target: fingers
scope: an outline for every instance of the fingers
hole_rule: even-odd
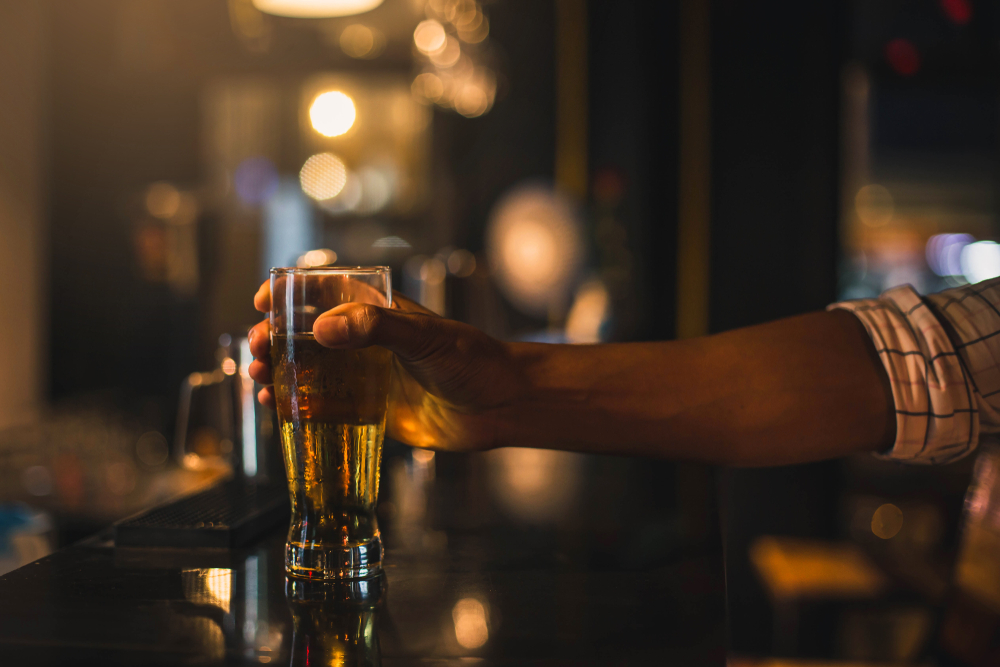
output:
[[[265,360],[270,358],[270,340],[269,321],[265,319],[250,329],[248,333],[248,338],[251,354],[257,359]]]
[[[260,384],[265,385],[269,385],[273,384],[273,376],[270,364],[261,360],[255,360],[248,366],[248,372],[251,378]]]
[[[271,305],[270,280],[265,280],[260,287],[254,297],[254,306],[259,312],[266,313],[270,311]]]
[[[343,304],[321,315],[314,324],[313,331],[317,341],[327,347],[350,349],[379,345],[388,349],[404,359],[412,360],[427,356],[431,351],[449,343],[454,337],[448,326],[449,320],[420,313],[382,308],[366,304]]]
[[[277,408],[275,401],[273,387],[265,387],[258,392],[258,401],[262,404],[273,409]]]

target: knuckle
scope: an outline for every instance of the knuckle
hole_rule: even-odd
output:
[[[382,324],[384,317],[380,309],[373,306],[365,306],[359,310],[357,322],[358,328],[362,341],[367,343],[372,341],[376,335],[378,330]]]

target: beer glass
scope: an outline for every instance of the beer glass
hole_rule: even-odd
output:
[[[391,307],[391,280],[389,267],[349,267],[345,268],[274,268],[270,273],[272,306],[270,314],[272,368],[281,440],[291,500],[291,520],[286,547],[286,570],[293,576],[315,579],[345,579],[369,577],[381,571],[382,547],[375,514],[392,357],[391,352],[377,346],[356,350],[329,349],[317,343],[312,332],[314,322],[323,313],[344,303],[363,303]]]

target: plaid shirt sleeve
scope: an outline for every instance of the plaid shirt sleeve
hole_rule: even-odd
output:
[[[922,297],[908,285],[887,290],[880,298],[835,303],[828,307],[849,310],[860,319],[874,343],[890,380],[896,413],[897,433],[894,447],[878,456],[916,464],[934,464],[954,461],[974,450],[982,436],[1000,433],[1000,282],[999,278]]]

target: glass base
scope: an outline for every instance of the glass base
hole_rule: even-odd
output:
[[[314,546],[286,543],[286,554],[285,558],[286,570],[290,576],[312,579],[333,580],[358,579],[371,577],[380,573],[383,549],[380,537],[376,537],[360,545],[346,547],[340,546],[332,547]]]

